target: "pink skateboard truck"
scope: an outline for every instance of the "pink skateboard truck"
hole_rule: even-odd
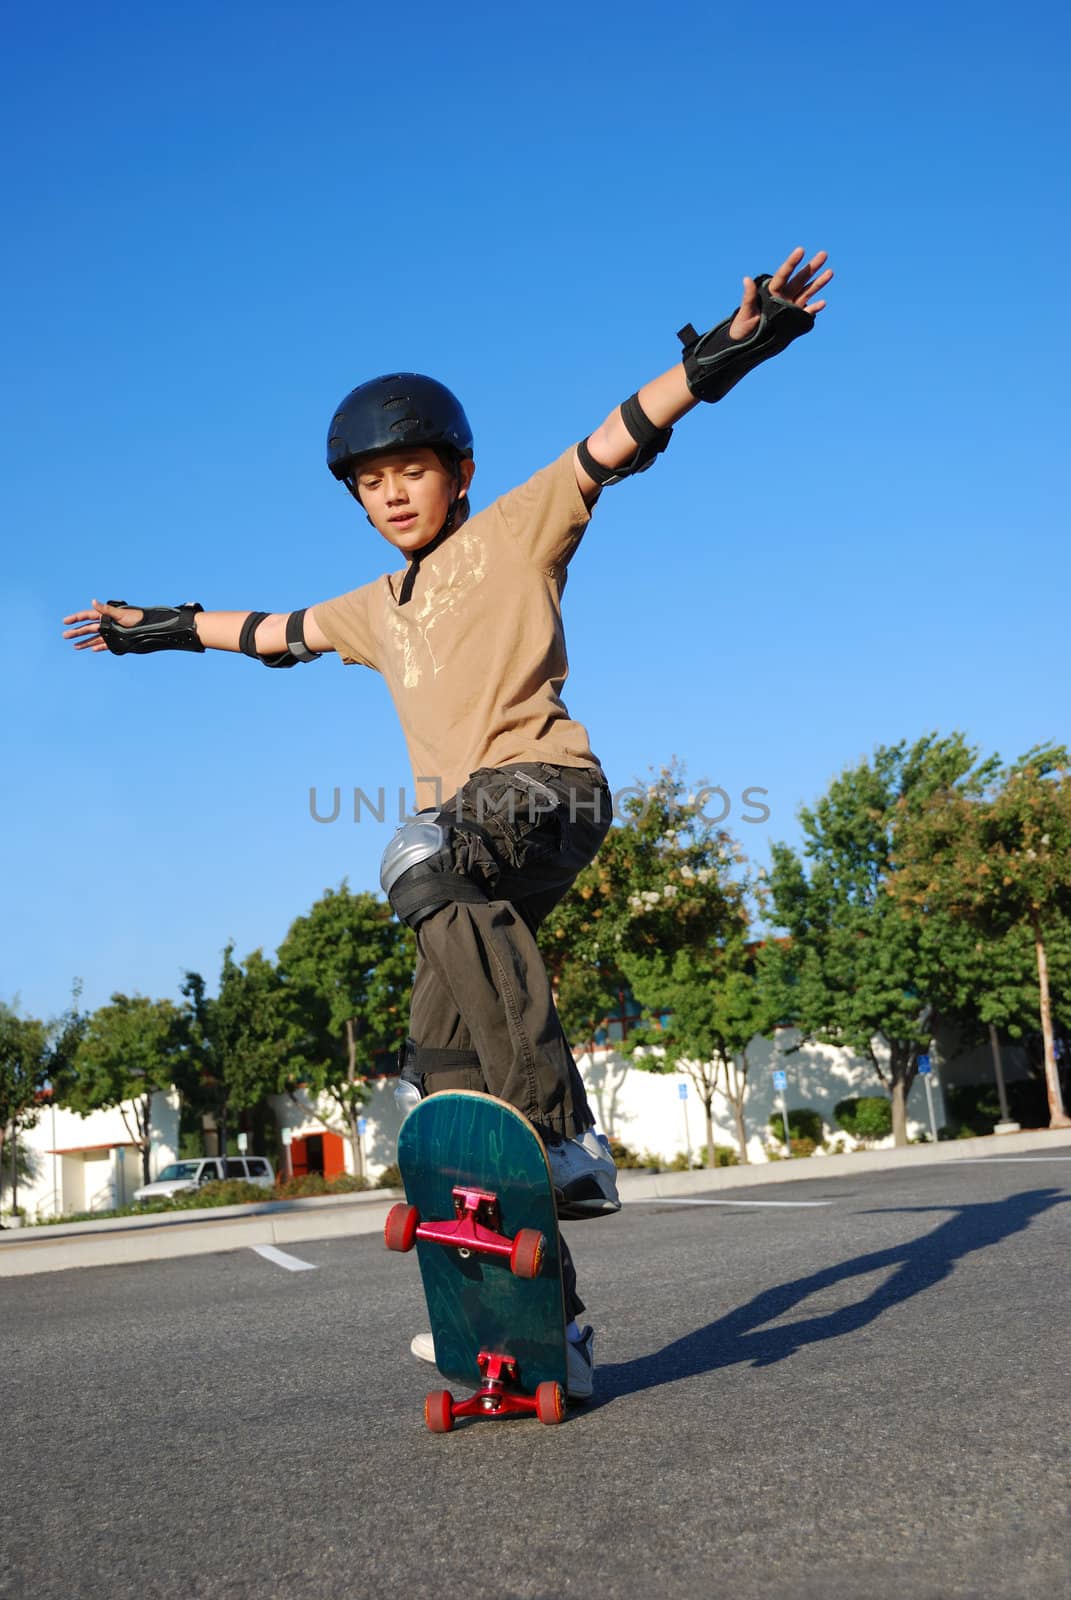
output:
[[[439,1433],[451,1431],[457,1418],[476,1416],[495,1418],[534,1412],[540,1422],[547,1425],[559,1424],[565,1417],[565,1397],[560,1383],[548,1381],[539,1384],[534,1395],[523,1394],[516,1386],[519,1382],[518,1365],[514,1358],[506,1354],[481,1351],[477,1359],[484,1382],[475,1394],[458,1403],[448,1390],[433,1391],[427,1395],[424,1409],[425,1423],[430,1431]]]
[[[545,1235],[536,1229],[521,1229],[512,1239],[502,1232],[499,1200],[493,1192],[464,1185],[452,1189],[455,1212],[454,1220],[423,1221],[416,1207],[400,1203],[391,1208],[386,1219],[384,1237],[387,1248],[403,1252],[412,1249],[418,1239],[457,1249],[460,1255],[483,1254],[507,1260],[512,1274],[522,1278],[536,1278],[541,1268],[546,1246]]]

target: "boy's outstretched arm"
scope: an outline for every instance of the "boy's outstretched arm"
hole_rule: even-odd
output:
[[[750,368],[786,346],[797,335],[808,330],[827,301],[814,299],[833,278],[833,270],[824,267],[828,252],[820,251],[804,264],[804,249],[796,248],[769,279],[744,278],[742,302],[733,315],[701,338],[690,328],[681,331],[685,359],[640,388],[633,399],[616,408],[576,451],[575,468],[580,491],[589,506],[617,472],[642,470],[668,442],[668,430],[703,399],[719,400]],[[783,330],[772,326],[778,314],[793,325]],[[590,467],[607,469],[601,478],[593,477]]]
[[[150,653],[160,649],[199,651],[213,649],[250,654],[264,659],[292,656],[292,660],[281,659],[273,664],[290,665],[306,656],[293,655],[295,644],[304,646],[307,654],[322,654],[334,648],[316,623],[314,608],[299,612],[266,614],[246,611],[207,611],[192,605],[173,608],[138,608],[118,602],[103,603],[93,599],[90,609],[66,615],[64,638],[73,640],[75,650],[104,651],[110,649],[115,653]],[[101,624],[107,619],[106,636],[102,635]]]

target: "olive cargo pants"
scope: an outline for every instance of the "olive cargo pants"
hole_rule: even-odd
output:
[[[439,811],[440,824],[453,829],[454,866],[486,893],[486,900],[449,903],[425,918],[417,928],[418,959],[411,1002],[409,1064],[422,1075],[425,1094],[455,1088],[489,1092],[520,1109],[549,1144],[584,1132],[595,1120],[556,1010],[551,985],[536,939],[537,928],[597,852],[612,822],[612,801],[606,779],[598,768],[521,763],[507,767],[479,769]],[[580,1310],[571,1260],[562,1244],[568,1315]]]

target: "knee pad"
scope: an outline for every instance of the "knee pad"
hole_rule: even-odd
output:
[[[430,914],[444,905],[456,902],[487,902],[487,894],[456,866],[452,844],[454,828],[440,821],[441,812],[431,809],[418,813],[398,829],[385,850],[381,863],[380,886],[398,917],[414,928]]]

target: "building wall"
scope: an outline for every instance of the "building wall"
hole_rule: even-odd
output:
[[[18,1181],[18,1201],[30,1216],[89,1210],[108,1210],[131,1202],[134,1189],[142,1182],[140,1153],[129,1145],[130,1135],[119,1108],[94,1112],[84,1118],[69,1110],[45,1104],[34,1128],[20,1132],[19,1147],[28,1170]],[[177,1157],[179,1129],[179,1104],[177,1092],[153,1095],[150,1161],[151,1176]],[[3,1186],[3,1206],[11,1205],[9,1181],[5,1171]],[[130,1108],[127,1109],[131,1127],[135,1126]]]
[[[668,1164],[689,1146],[694,1158],[701,1159],[705,1136],[705,1116],[694,1087],[684,1074],[658,1074],[646,1071],[606,1047],[576,1058],[599,1127],[640,1156],[649,1154]],[[830,1136],[845,1138],[832,1120],[835,1103],[852,1095],[887,1094],[871,1064],[833,1047],[810,1045],[797,1048],[798,1036],[786,1028],[772,1040],[756,1038],[748,1053],[750,1063],[745,1115],[749,1160],[764,1163],[775,1144],[768,1132],[768,1119],[781,1102],[773,1088],[772,1073],[781,1068],[787,1074],[787,1109],[806,1107],[821,1112]],[[368,1129],[362,1141],[366,1173],[373,1181],[394,1161],[400,1118],[394,1102],[394,1078],[374,1080],[364,1112]],[[930,1130],[925,1085],[917,1078],[908,1099],[908,1132],[913,1135]],[[281,1096],[276,1107],[282,1125],[290,1125],[296,1134],[319,1131],[323,1124]],[[715,1143],[736,1148],[735,1124],[726,1098],[718,1094],[714,1101]],[[935,1115],[938,1128],[947,1120],[938,1083],[934,1085]],[[985,1078],[992,1064],[979,1056],[976,1077]],[[354,1170],[349,1137],[345,1139],[346,1171]],[[687,1100],[680,1099],[680,1085],[687,1087]]]
[[[651,1154],[668,1163],[689,1149],[699,1160],[706,1137],[705,1112],[694,1085],[684,1073],[663,1074],[646,1071],[612,1052],[598,1049],[577,1059],[600,1128],[639,1156]],[[830,1136],[843,1137],[832,1118],[836,1103],[851,1096],[888,1094],[871,1064],[840,1048],[799,1044],[796,1032],[784,1028],[772,1040],[756,1037],[748,1051],[749,1071],[744,1116],[749,1161],[766,1162],[770,1146],[778,1148],[769,1131],[769,1117],[781,1108],[781,1097],[773,1088],[773,1072],[782,1069],[788,1080],[784,1098],[787,1109],[806,1108],[820,1112]],[[729,1099],[719,1092],[713,1103],[714,1143],[737,1148],[735,1123]],[[916,1080],[908,1097],[908,1125],[911,1136],[930,1128],[924,1082]],[[935,1094],[935,1111],[938,1128],[946,1120],[939,1088]],[[688,1098],[680,1098],[683,1085]]]

